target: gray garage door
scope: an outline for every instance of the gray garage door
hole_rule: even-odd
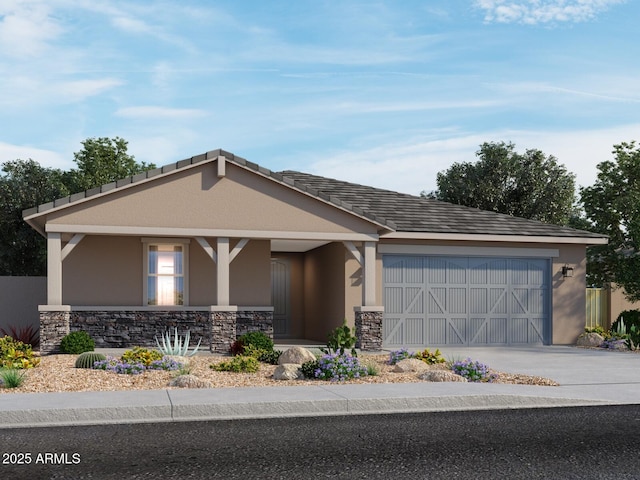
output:
[[[549,259],[516,258],[398,255],[385,255],[383,259],[384,271],[384,298],[383,345],[389,348],[405,346],[476,345],[515,345],[548,343],[550,319],[550,288]]]

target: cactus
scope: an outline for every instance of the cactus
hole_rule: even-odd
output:
[[[106,356],[104,354],[95,352],[85,352],[80,354],[76,360],[75,364],[75,368],[80,368],[91,369],[96,361],[101,361],[106,360]]]

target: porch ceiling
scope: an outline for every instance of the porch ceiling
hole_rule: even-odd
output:
[[[271,252],[305,252],[324,245],[331,242],[321,240],[271,240]]]

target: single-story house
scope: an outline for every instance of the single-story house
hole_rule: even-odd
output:
[[[273,172],[223,150],[215,150],[24,211],[24,219],[48,240],[47,304],[39,306],[42,352],[55,352],[63,335],[76,330],[89,331],[99,347],[154,346],[154,337],[175,326],[215,352],[225,352],[240,333],[259,329],[274,337],[325,341],[329,332],[346,320],[355,329],[360,349],[457,345],[572,344],[585,326],[585,247],[608,242],[602,235],[293,171]]]

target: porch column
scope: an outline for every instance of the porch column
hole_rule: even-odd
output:
[[[363,242],[364,257],[362,265],[363,275],[362,298],[362,306],[376,306],[376,242]]]
[[[230,266],[229,238],[225,237],[218,237],[217,242],[217,306],[229,306],[230,302],[230,281],[229,277],[230,271],[229,264]]]
[[[47,305],[62,305],[62,248],[61,233],[47,233]]]

